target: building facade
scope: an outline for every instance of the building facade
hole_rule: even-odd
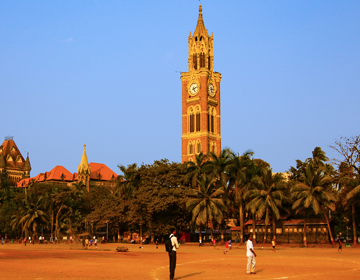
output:
[[[5,140],[0,147],[0,187],[6,182],[8,185],[13,186],[23,179],[30,178],[31,166],[28,153],[26,160],[25,160],[14,141],[12,137],[6,137]]]
[[[44,173],[40,173],[36,176],[31,178],[27,178],[20,181],[16,184],[16,187],[21,187],[26,188],[32,183],[52,185],[65,185],[71,187],[75,184],[83,183],[88,191],[89,191],[91,187],[98,186],[103,186],[113,188],[116,186],[116,182],[118,175],[108,167],[104,164],[91,162],[89,165],[88,161],[86,151],[85,149],[86,145],[84,145],[84,149],[80,164],[78,167],[77,173],[72,173],[62,166],[56,166],[51,170]]]
[[[190,34],[188,38],[188,45],[189,49],[188,56],[188,72],[181,72],[182,90],[182,162],[194,161],[196,154],[203,153],[213,152],[218,155],[221,151],[221,123],[220,100],[220,90],[221,74],[214,71],[213,34],[209,35],[203,20],[202,7],[200,4],[199,9],[199,15],[197,25],[193,35]]]

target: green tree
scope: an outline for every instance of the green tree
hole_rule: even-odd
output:
[[[243,244],[244,234],[244,202],[245,204],[244,195],[248,190],[252,178],[251,175],[251,166],[253,163],[251,160],[251,156],[253,156],[253,152],[247,150],[242,156],[238,156],[232,152],[231,156],[231,160],[229,164],[226,169],[226,170],[229,175],[230,180],[229,181],[229,185],[234,188],[235,195],[235,199],[238,205],[239,216],[240,224],[240,243]]]
[[[302,166],[303,169],[299,178],[299,181],[295,183],[291,190],[293,197],[295,201],[292,208],[296,209],[300,207],[311,208],[317,215],[321,210],[327,222],[330,240],[334,246],[335,243],[332,234],[326,208],[335,211],[335,203],[337,199],[336,194],[332,188],[333,178],[329,175],[330,173],[329,166],[323,163],[323,160],[328,158],[321,157],[324,153],[317,148],[313,151],[313,159],[308,159],[306,164]]]
[[[196,223],[205,225],[208,224],[210,228],[212,241],[214,237],[213,235],[214,227],[214,221],[220,223],[223,219],[224,214],[227,210],[226,203],[226,199],[224,199],[225,192],[225,188],[222,186],[217,188],[216,183],[218,179],[216,176],[215,178],[203,175],[198,181],[199,189],[197,190],[193,190],[193,192],[186,204],[188,211],[192,213],[192,221]]]
[[[257,216],[261,218],[265,213],[265,230],[264,239],[263,243],[266,243],[267,227],[270,220],[270,216],[272,217],[273,233],[273,238],[276,239],[276,233],[275,220],[278,220],[280,217],[280,210],[282,207],[282,203],[286,200],[288,200],[284,193],[286,186],[283,179],[282,174],[279,173],[273,174],[271,169],[269,169],[260,176],[255,176],[251,181],[254,187],[253,189],[248,190],[245,196],[252,200],[247,204],[247,208],[256,213]]]

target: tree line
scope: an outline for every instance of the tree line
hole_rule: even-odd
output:
[[[209,229],[212,239],[215,228],[223,232],[226,228],[226,221],[235,220],[240,228],[240,243],[244,236],[244,224],[248,219],[265,221],[264,243],[266,242],[267,226],[272,225],[272,238],[276,238],[275,221],[282,217],[307,219],[316,217],[325,219],[328,227],[329,240],[334,244],[334,237],[330,228],[330,214],[335,223],[335,234],[341,231],[352,237],[355,245],[359,231],[360,216],[356,211],[360,203],[360,136],[339,139],[332,147],[340,154],[340,159],[331,162],[319,146],[312,151],[312,156],[304,160],[296,160],[296,166],[291,166],[287,173],[273,173],[269,163],[254,157],[252,150],[239,155],[229,149],[222,150],[220,154],[209,153],[196,155],[195,160],[181,164],[163,159],[150,164],[119,166],[122,175],[118,177],[115,188],[100,186],[91,186],[89,193],[81,182],[70,186],[31,182],[28,188],[14,188],[5,184],[0,190],[0,235],[12,238],[44,235],[56,238],[63,236],[73,236],[86,232],[92,235],[107,228],[112,235],[121,235],[125,232],[138,232],[141,238],[145,233],[153,238],[168,233],[171,227],[186,231],[200,231]],[[256,223],[253,223],[253,233],[256,232]]]

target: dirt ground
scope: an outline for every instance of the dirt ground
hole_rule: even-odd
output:
[[[272,252],[269,244],[262,249],[263,244],[255,244],[255,250],[257,254],[256,275],[247,275],[245,270],[247,261],[244,246],[235,245],[225,256],[223,252],[224,246],[218,245],[215,249],[209,245],[200,248],[195,244],[181,244],[177,254],[177,265],[175,273],[175,279],[191,280],[196,279],[271,279],[360,279],[360,245],[356,248],[344,247],[342,253],[337,253],[337,247],[325,246],[321,248],[303,248],[278,245],[276,253]],[[69,245],[36,245],[5,244],[0,247],[0,279],[34,279],[38,280],[49,279],[132,279],[136,280],[143,279],[156,280],[169,279],[168,257],[163,244],[157,250],[155,245],[143,245],[141,249],[138,245],[126,245],[130,251],[126,253],[115,252],[116,244],[100,244],[97,249],[85,250],[75,246],[71,250]]]

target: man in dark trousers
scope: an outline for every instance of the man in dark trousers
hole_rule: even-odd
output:
[[[176,230],[175,228],[171,228],[171,233],[169,237],[171,241],[171,245],[173,246],[171,252],[169,252],[170,268],[170,280],[173,280],[174,278],[175,271],[176,265],[176,249],[180,248],[179,247],[179,245],[177,239],[175,235],[176,234]]]

